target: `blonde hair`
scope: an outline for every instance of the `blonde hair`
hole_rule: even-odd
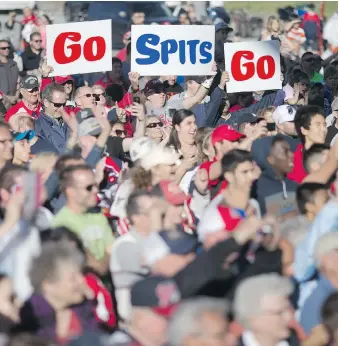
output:
[[[280,34],[282,30],[280,21],[278,17],[271,15],[273,16],[269,16],[267,21],[266,30],[269,33],[271,33],[271,30],[273,21],[277,21],[279,24],[280,30],[279,28],[279,32]]]
[[[56,153],[50,152],[42,152],[32,158],[30,165],[30,169],[31,171],[41,173],[45,171],[46,167],[49,167],[57,158],[58,157]]]

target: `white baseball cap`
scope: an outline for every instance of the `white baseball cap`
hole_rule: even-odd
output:
[[[273,113],[272,116],[273,119],[276,124],[281,124],[286,122],[290,122],[294,121],[296,113],[296,108],[290,105],[283,105],[278,107],[277,107]]]
[[[172,150],[166,147],[158,146],[151,148],[147,154],[141,158],[140,162],[140,166],[146,170],[149,170],[154,167],[161,164],[168,165],[173,165],[177,163],[179,156],[178,154],[177,154]]]
[[[134,162],[141,159],[150,152],[152,148],[153,148],[157,145],[151,138],[143,136],[135,139],[134,138],[130,146],[130,151],[129,149],[131,160]]]

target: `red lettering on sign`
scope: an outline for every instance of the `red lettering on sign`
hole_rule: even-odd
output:
[[[257,66],[252,62],[251,62],[254,58],[254,53],[250,51],[237,51],[233,56],[231,63],[231,70],[233,78],[237,81],[245,81],[253,77],[257,71],[257,73],[259,78],[265,80],[273,77],[275,73],[275,63],[273,57],[268,55],[260,57],[257,62]],[[241,59],[244,58],[247,60],[251,60],[248,62],[246,62],[241,65]],[[243,73],[241,67],[245,68],[247,72]],[[267,64],[267,72],[266,74],[265,67],[265,61]]]
[[[263,56],[258,59],[257,64],[257,73],[259,78],[265,80],[273,77],[275,73],[275,63],[273,58],[274,57],[266,55],[268,56]],[[265,60],[267,63],[267,74],[265,71]]]
[[[253,60],[254,56],[253,52],[249,51],[237,51],[232,58],[231,67],[233,78],[237,81],[244,81],[249,79],[253,77],[255,73],[255,67],[253,62],[248,62],[243,64],[243,67],[247,68],[246,69],[246,71],[244,75],[241,69],[241,58],[244,58],[248,60]]]
[[[73,62],[79,58],[81,54],[81,48],[80,44],[72,44],[67,47],[71,49],[71,54],[68,58],[65,54],[65,43],[66,39],[68,39],[74,42],[76,42],[80,41],[81,37],[80,33],[76,32],[64,32],[66,33],[61,33],[56,39],[54,44],[53,51],[54,56],[55,60],[58,64],[65,64]]]
[[[86,41],[84,45],[84,56],[87,61],[96,61],[102,59],[105,54],[106,48],[106,46],[104,38],[99,36],[95,36],[97,37],[92,37],[87,40]],[[97,49],[96,55],[93,54],[93,45],[94,41],[96,43]]]
[[[54,43],[53,52],[55,60],[58,64],[66,64],[71,63],[79,59],[82,52],[82,48],[80,43],[71,44],[66,47],[65,44],[66,40],[68,39],[74,42],[79,42],[81,38],[81,34],[77,32],[67,32],[59,34]],[[95,36],[87,39],[84,44],[83,50],[84,58],[88,61],[97,61],[103,58],[105,54],[106,50],[106,44],[104,38],[100,36]],[[65,56],[65,48],[69,48],[71,52],[70,56]],[[96,45],[96,55],[93,51],[93,46],[94,42]]]

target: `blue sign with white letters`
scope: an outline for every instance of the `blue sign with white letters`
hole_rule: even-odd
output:
[[[215,30],[213,25],[189,26],[173,26],[165,25],[161,26],[155,25],[138,25],[132,27],[132,48],[131,71],[138,72],[142,75],[209,75],[211,74],[214,57]]]

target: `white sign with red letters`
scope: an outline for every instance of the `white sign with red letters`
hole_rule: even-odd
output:
[[[271,41],[251,42],[225,43],[224,47],[225,57],[225,69],[229,74],[230,81],[227,84],[227,92],[231,93],[281,89],[282,85],[281,77],[280,56],[280,43],[276,40],[269,40]]]
[[[131,38],[131,70],[138,73],[143,76],[153,76],[176,75],[182,76],[195,75],[211,75],[214,58],[215,28],[213,25],[132,25]]]
[[[87,73],[111,71],[112,67],[112,37],[111,20],[70,23],[48,25],[46,29],[46,39],[47,43],[46,52],[48,65],[52,66],[54,70],[51,76],[61,76],[82,73]]]

